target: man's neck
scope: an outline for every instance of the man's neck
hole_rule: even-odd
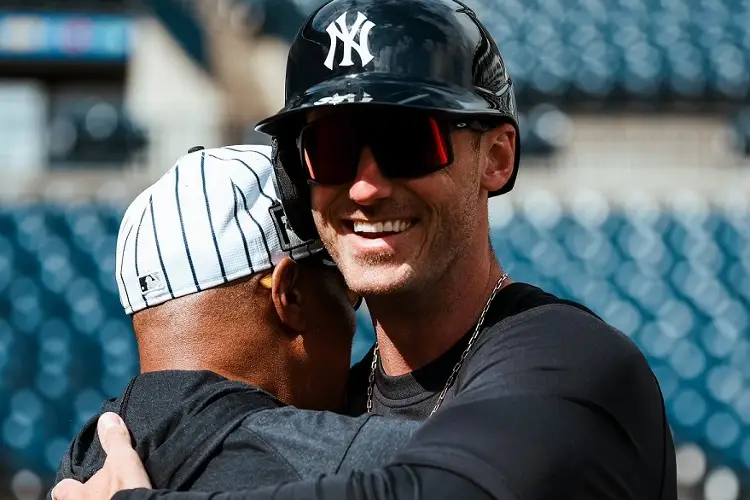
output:
[[[189,350],[185,350],[184,354],[175,356],[173,352],[169,353],[151,353],[145,357],[142,353],[140,364],[142,373],[172,370],[193,371],[210,371],[233,381],[240,382],[266,390],[283,400],[291,392],[283,381],[271,375],[269,370],[258,369],[258,365],[253,372],[248,369],[238,369],[235,363],[227,363],[225,359],[217,360],[195,351],[191,355]]]
[[[209,332],[193,334],[192,338],[211,339],[211,342],[186,342],[184,330],[170,338],[178,339],[182,333],[182,341],[169,341],[163,336],[155,343],[139,342],[141,373],[169,370],[211,371],[230,380],[244,383],[264,390],[286,404],[302,408],[336,411],[341,409],[348,363],[342,361],[340,390],[332,383],[323,381],[312,372],[311,363],[302,361],[299,352],[304,351],[304,340],[301,336],[292,341],[298,344],[296,348],[284,342],[262,342],[262,338],[283,339],[288,335],[280,331],[270,334],[249,337],[241,331],[234,332],[229,327],[222,329],[221,325],[213,324]],[[326,374],[336,371],[329,363],[326,368]],[[319,381],[314,387],[310,387],[313,380]],[[329,390],[320,391],[321,385]]]
[[[183,329],[176,332],[166,331],[159,339],[155,334],[139,340],[139,349],[141,373],[169,370],[210,371],[231,380],[244,383],[265,390],[285,402],[294,404],[294,382],[288,374],[292,372],[293,365],[282,346],[269,343],[263,344],[260,335],[252,337],[253,341],[246,335],[219,324],[212,324],[209,331],[203,332],[197,328]]]
[[[478,320],[502,273],[501,267],[488,248],[487,259],[466,260],[470,266],[453,266],[435,283],[429,285],[429,289],[400,296],[373,297],[368,299],[368,308],[374,320],[380,356],[385,372],[390,376],[402,375],[422,367],[441,356],[461,339]],[[504,286],[510,283],[507,279]]]

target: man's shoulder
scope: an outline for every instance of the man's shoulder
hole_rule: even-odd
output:
[[[313,477],[322,473],[336,473],[340,467],[354,464],[379,465],[371,462],[377,457],[386,456],[412,432],[416,425],[409,422],[404,423],[370,415],[351,417],[328,411],[307,410],[288,406],[258,411],[248,416],[237,431],[242,439],[252,447],[261,448],[284,460],[303,477]]]
[[[528,396],[534,398],[549,398],[576,401],[614,416],[626,428],[646,432],[649,438],[661,439],[661,434],[649,434],[654,428],[643,429],[642,419],[645,414],[658,423],[663,418],[663,400],[658,382],[645,356],[629,337],[608,323],[576,307],[566,304],[548,304],[524,312],[495,324],[481,335],[474,351],[467,359],[465,371],[459,375],[459,392],[464,392],[466,401],[488,398]]]
[[[632,354],[640,354],[640,350],[628,335],[604,320],[580,304],[569,301],[562,301],[533,308],[506,319],[489,325],[486,340],[493,342],[525,339],[529,342],[541,342],[559,346],[564,352],[575,350],[575,346],[586,347],[585,352],[593,353],[609,347],[619,352],[626,352]]]
[[[368,414],[357,417],[348,416],[329,411],[323,411],[302,409],[294,406],[284,406],[276,408],[268,408],[250,414],[243,420],[241,427],[251,431],[273,429],[275,433],[281,428],[296,433],[300,432],[305,434],[316,435],[322,430],[326,432],[330,430],[334,432],[344,430],[355,432],[367,422]]]
[[[487,331],[478,339],[473,362],[481,365],[500,364],[503,371],[528,370],[557,372],[562,376],[572,374],[574,379],[584,382],[588,376],[611,377],[612,381],[636,378],[649,385],[653,380],[653,374],[644,355],[628,335],[603,320],[579,304],[566,301],[562,301],[535,307],[489,325]]]
[[[582,311],[590,315],[598,318],[598,315],[588,307],[578,302],[558,296],[537,286],[524,282],[514,282],[502,289],[496,298],[490,310],[490,317],[496,322],[502,319],[520,314],[521,313],[547,305],[565,305],[573,307]]]
[[[485,377],[487,385],[500,384],[500,392],[560,398],[580,403],[615,418],[620,425],[647,442],[664,440],[663,424],[665,417],[664,401],[658,381],[646,357],[637,345],[627,334],[576,304],[555,303],[528,310],[511,319],[503,329],[502,322],[495,324],[485,339],[485,355],[484,367],[475,368],[475,374],[487,369],[497,382],[492,382],[492,377]],[[497,369],[488,369],[488,363],[497,363]]]
[[[368,420],[368,416],[350,417],[327,411],[318,411],[301,409],[293,406],[264,409],[248,415],[241,424],[239,430],[248,433],[257,439],[274,448],[285,457],[290,454],[300,456],[308,453],[313,454],[320,450],[339,451],[343,452],[350,441],[354,439]]]

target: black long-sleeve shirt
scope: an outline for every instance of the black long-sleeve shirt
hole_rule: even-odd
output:
[[[223,489],[255,488],[281,482],[317,477],[321,474],[357,470],[384,464],[410,436],[419,424],[375,415],[365,415],[353,418],[330,412],[304,410],[286,405],[265,391],[208,371],[169,370],[141,374],[135,377],[119,397],[105,401],[101,410],[120,414],[130,430],[136,452],[146,463],[154,487],[208,492]],[[90,419],[71,443],[58,468],[56,482],[68,477],[85,482],[103,466],[106,456],[96,433],[98,414]]]
[[[119,492],[114,500],[244,500],[423,499],[500,500],[589,499],[676,500],[675,452],[659,386],[644,357],[630,339],[583,309],[551,299],[527,285],[513,284],[500,293],[487,318],[488,327],[482,332],[441,409],[428,419],[405,446],[387,464],[374,470],[353,472],[248,491],[201,493],[138,489]],[[376,410],[415,419],[425,418],[467,341],[468,336],[438,360],[408,376],[387,378],[379,367],[374,401]],[[361,396],[367,378],[357,374],[367,363],[353,371],[355,393]]]

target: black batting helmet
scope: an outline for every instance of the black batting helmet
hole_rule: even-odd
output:
[[[516,151],[514,172],[505,186],[489,196],[506,193],[512,189],[517,174],[520,155],[520,138],[514,90],[501,54],[494,40],[469,7],[457,0],[332,0],[319,8],[309,17],[295,38],[289,51],[286,74],[285,107],[275,115],[260,122],[256,129],[273,137],[277,183],[292,228],[303,237],[312,237],[314,229],[310,215],[309,193],[296,145],[297,135],[305,123],[307,112],[314,108],[337,106],[371,106],[409,108],[483,119],[490,123],[509,122],[516,128]]]

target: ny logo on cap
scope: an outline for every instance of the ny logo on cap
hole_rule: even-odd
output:
[[[352,58],[352,50],[355,50],[359,55],[363,66],[367,64],[374,59],[369,49],[369,37],[371,30],[376,25],[368,20],[366,16],[360,12],[357,13],[357,18],[351,30],[347,30],[346,19],[348,12],[344,12],[336,21],[329,24],[326,30],[330,37],[330,43],[328,55],[324,63],[328,69],[333,70],[333,65],[339,41],[343,44],[343,55],[339,66],[351,66],[354,64]],[[355,42],[357,36],[359,41]]]

